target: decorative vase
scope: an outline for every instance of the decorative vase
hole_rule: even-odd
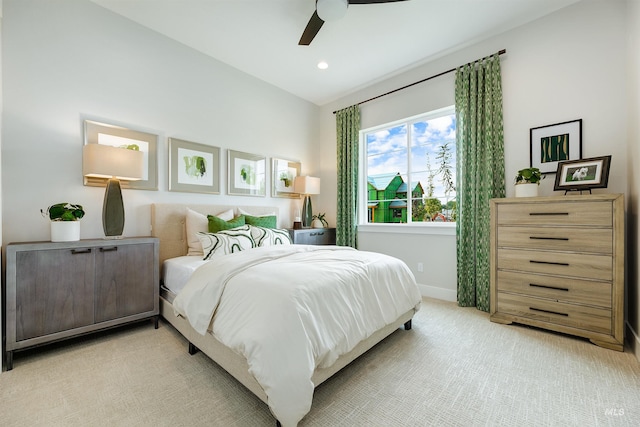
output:
[[[314,219],[311,224],[311,227],[314,228],[324,228],[324,226],[321,220],[317,219]]]
[[[524,184],[519,184],[515,185],[515,197],[538,197],[538,183],[526,183]]]
[[[63,242],[76,241],[80,240],[80,221],[51,221],[51,242]]]

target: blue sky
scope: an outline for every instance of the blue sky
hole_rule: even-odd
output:
[[[411,143],[411,165],[414,172],[411,178],[413,188],[415,181],[420,181],[427,192],[427,154],[434,174],[438,168],[437,154],[440,146],[450,140],[452,159],[450,164],[455,171],[455,115],[450,115],[437,118],[415,122],[409,125],[404,124],[367,133],[365,141],[367,145],[368,165],[367,173],[369,176],[389,173],[401,173],[406,182],[408,167],[407,138],[410,131]],[[434,178],[435,191],[434,196],[444,199],[444,189],[437,174]]]

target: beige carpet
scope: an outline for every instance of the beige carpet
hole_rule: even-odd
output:
[[[300,426],[602,426],[640,426],[640,366],[633,355],[599,348],[585,340],[520,326],[491,324],[486,313],[437,300],[425,299],[411,331],[399,330],[351,365],[316,390],[312,409]],[[0,373],[0,426],[274,426],[268,407],[201,353],[189,357],[185,340],[164,321],[156,331],[149,321],[98,335],[16,354],[13,371]]]

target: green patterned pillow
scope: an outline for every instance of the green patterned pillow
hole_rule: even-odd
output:
[[[198,236],[202,245],[204,254],[203,260],[209,260],[216,257],[254,248],[255,244],[252,237],[248,226],[242,226],[233,229],[225,230],[215,233],[210,233],[198,232]]]
[[[250,231],[253,239],[257,247],[280,245],[290,245],[292,242],[288,231],[283,229],[274,229],[256,226],[250,226]]]
[[[277,218],[275,215],[263,216],[258,216],[244,215],[245,219],[245,223],[250,225],[255,226],[273,229],[277,228]]]
[[[215,216],[211,215],[207,215],[208,221],[208,229],[210,233],[216,233],[220,231],[234,228],[245,225],[245,217],[242,215],[232,219],[233,220],[226,221]]]

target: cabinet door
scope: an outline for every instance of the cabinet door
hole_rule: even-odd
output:
[[[153,244],[115,244],[111,246],[106,246],[96,249],[96,281],[95,318],[96,323],[142,313],[154,311],[154,249]]]
[[[94,292],[93,257],[92,248],[37,250],[16,253],[16,342],[92,324],[94,317],[93,306]]]

